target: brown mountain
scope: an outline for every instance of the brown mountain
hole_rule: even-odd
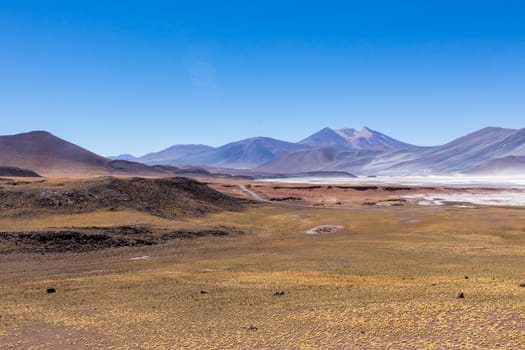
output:
[[[99,175],[136,175],[151,176],[166,174],[163,170],[153,168],[143,164],[120,160],[114,161],[96,154],[44,131],[34,131],[21,134],[6,136],[0,136],[0,166],[29,169],[45,176],[64,177],[79,177]]]

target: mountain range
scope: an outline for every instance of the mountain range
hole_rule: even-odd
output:
[[[72,173],[85,175],[100,174],[168,175],[179,172],[181,166],[192,168],[196,166],[212,171],[255,175],[333,172],[349,173],[363,176],[396,175],[453,174],[459,173],[482,174],[522,174],[525,170],[525,129],[511,129],[488,127],[464,136],[440,146],[424,147],[408,144],[371,129],[366,127],[357,130],[349,128],[337,129],[325,128],[296,143],[283,141],[266,137],[255,137],[229,143],[220,147],[201,145],[175,145],[160,151],[137,157],[128,154],[105,158],[44,131],[37,131],[16,135],[0,136],[0,166],[15,173],[20,170],[28,170],[48,176],[56,175],[65,176]]]
[[[256,173],[285,174],[325,171],[342,171],[360,175],[413,175],[467,173],[485,174],[514,173],[520,172],[524,168],[525,146],[525,129],[511,129],[488,127],[464,136],[440,146],[424,147],[408,144],[366,127],[357,130],[352,128],[337,129],[325,128],[296,143],[292,143],[263,137],[259,137],[233,142],[217,148],[201,145],[177,145],[156,153],[151,153],[132,160],[149,164],[182,164],[235,169],[250,169]]]
[[[299,151],[309,151],[327,147],[332,147],[339,151],[364,150],[385,151],[399,149],[411,149],[415,146],[396,140],[376,131],[365,127],[359,130],[348,128],[336,130],[325,128],[297,143],[288,142],[266,137],[257,137],[245,139],[236,142],[232,142],[217,148],[204,145],[175,145],[160,151],[147,154],[136,158],[128,154],[109,158],[135,161],[151,165],[164,164],[175,165],[179,164],[208,166],[235,169],[252,169],[283,156]]]
[[[520,130],[488,127],[454,140],[444,145],[431,147],[403,146],[380,150],[376,150],[371,147],[358,150],[354,149],[349,151],[332,146],[291,153],[285,155],[258,167],[258,171],[279,172],[283,170],[294,172],[332,170],[346,171],[361,175],[415,175],[469,173],[482,174],[515,173],[522,169],[525,152],[525,128]]]

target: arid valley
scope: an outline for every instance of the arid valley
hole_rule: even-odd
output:
[[[184,348],[349,349],[443,349],[521,348],[525,341],[525,279],[522,268],[525,263],[525,218],[522,208],[459,205],[423,206],[402,198],[429,190],[405,186],[320,186],[255,182],[237,179],[198,178],[207,186],[188,179],[87,178],[83,179],[1,180],[0,297],[2,301],[0,344],[4,349],[180,349]],[[437,189],[444,193],[460,189]]]
[[[525,349],[525,1],[356,1],[254,1],[0,0],[0,350],[422,350]]]

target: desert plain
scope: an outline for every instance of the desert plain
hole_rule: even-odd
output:
[[[525,212],[523,207],[502,207],[449,203],[423,206],[408,197],[431,191],[437,193],[473,192],[472,189],[429,188],[377,185],[342,186],[266,183],[237,179],[200,178],[203,185],[189,180],[110,178],[88,179],[49,179],[34,181],[2,178],[0,185],[0,348],[5,349],[519,349],[525,348]]]

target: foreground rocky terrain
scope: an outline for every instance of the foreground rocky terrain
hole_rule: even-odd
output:
[[[7,231],[5,225],[0,230],[0,254],[17,252],[36,253],[78,252],[97,250],[103,248],[149,245],[159,244],[171,239],[219,235],[227,235],[238,230],[224,227],[194,231],[190,230],[171,230],[167,228],[133,224],[121,225],[117,222],[109,226],[96,226],[87,221],[78,226],[48,227],[47,223],[54,218],[76,216],[81,218],[83,214],[100,215],[107,213],[125,214],[132,216],[136,213],[172,220],[226,210],[240,210],[247,202],[220,193],[199,182],[186,178],[145,179],[141,178],[123,179],[108,177],[87,180],[51,181],[42,180],[31,182],[26,181],[0,180],[0,216],[3,222],[11,220],[23,224],[28,220],[34,220],[41,223],[41,227],[36,227],[30,230]]]
[[[6,181],[2,183],[0,278],[1,285],[0,342],[1,349],[168,349],[191,348],[287,349],[308,348],[357,349],[487,349],[520,349],[525,341],[525,281],[521,267],[525,264],[525,222],[522,209],[483,206],[461,207],[450,205],[425,207],[395,200],[403,193],[418,193],[416,188],[370,186],[360,189],[278,185],[228,181],[214,182],[208,185],[240,197],[252,198],[247,188],[263,200],[242,200],[221,194],[200,183],[185,179],[152,180],[103,178],[87,180],[30,182]]]
[[[0,180],[0,208],[4,210],[15,210],[34,213],[43,212],[54,212],[58,214],[87,212],[97,210],[110,210],[133,209],[150,213],[162,217],[175,217],[179,215],[197,215],[220,210],[241,208],[242,200],[236,199],[211,189],[203,183],[183,177],[156,179],[132,178],[127,179],[108,177],[87,180],[71,181],[44,181],[32,182]]]

